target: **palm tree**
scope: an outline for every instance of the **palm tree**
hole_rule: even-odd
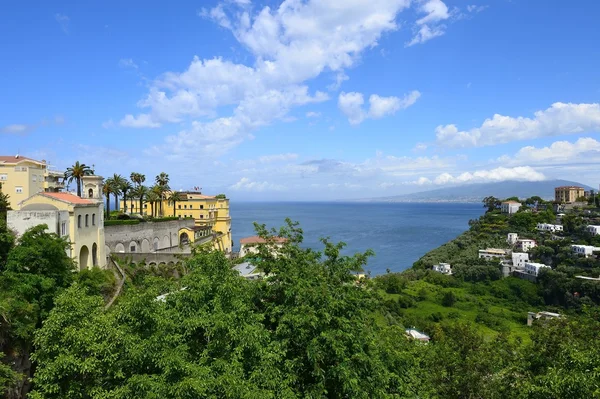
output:
[[[168,201],[172,202],[173,206],[173,215],[175,218],[176,214],[176,202],[181,201],[183,198],[180,193],[176,191],[172,191],[169,196],[168,199]]]
[[[154,208],[155,203],[159,201],[160,200],[160,196],[159,195],[154,188],[150,190],[149,191],[146,197],[148,202],[151,204],[151,212],[153,218],[155,215],[155,206]]]
[[[121,191],[123,196],[124,206],[125,207],[124,212],[127,213],[127,202],[126,202],[128,197],[127,194],[132,192],[134,188],[130,181],[125,180],[121,187]],[[131,208],[133,208],[132,203],[132,196],[129,196],[131,204]]]
[[[124,177],[119,174],[115,173],[109,180],[111,180],[112,188],[112,194],[114,195],[115,201],[115,206],[117,211],[119,208],[119,203],[118,198],[120,194],[121,196],[122,191],[121,190],[122,186],[125,184],[126,180]]]
[[[137,172],[132,172],[130,176],[131,181],[138,187],[142,185],[144,183],[146,179],[145,175]]]
[[[64,175],[64,179],[68,182],[66,183],[69,184],[74,180],[76,180],[77,186],[77,195],[81,198],[81,179],[83,176],[92,175],[93,173],[92,169],[88,166],[77,161],[74,165],[68,168],[67,169]]]
[[[170,179],[168,175],[164,172],[162,172],[158,175],[157,175],[155,179],[156,185],[160,189],[156,191],[158,191],[160,198],[160,212],[161,216],[163,215],[162,202],[163,201],[165,192],[169,190],[170,188],[168,184]]]
[[[108,178],[104,183],[102,191],[106,198],[106,219],[108,220],[110,217],[110,194],[112,194],[112,186],[113,188],[112,178]]]
[[[132,195],[139,199],[139,212],[140,216],[143,215],[143,207],[144,197],[147,196],[147,195],[149,191],[147,187],[140,184],[133,190]]]

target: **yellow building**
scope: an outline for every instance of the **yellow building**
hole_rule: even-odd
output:
[[[575,186],[561,186],[555,188],[555,201],[562,203],[571,203],[576,202],[577,199],[585,196],[585,191],[583,187]]]
[[[20,235],[30,228],[42,224],[48,225],[48,231],[69,239],[72,248],[67,252],[77,263],[80,270],[94,266],[105,267],[106,263],[103,211],[102,200],[82,198],[70,193],[37,193],[19,203],[19,210],[8,211],[7,220],[9,227]]]
[[[0,156],[0,183],[2,192],[9,195],[9,199],[12,208],[16,208],[17,204],[35,194],[42,192],[57,192],[65,187],[62,181],[64,173],[52,170],[50,170],[45,160],[39,161],[17,155],[15,156]]]
[[[207,226],[211,228],[212,233],[216,233],[215,248],[228,253],[232,251],[231,220],[229,209],[229,199],[201,194],[200,192],[184,191],[178,193],[182,199],[174,204],[167,200],[162,200],[162,215],[160,212],[160,203],[154,204],[155,214],[165,217],[194,218],[196,226],[201,227]],[[133,200],[133,204],[128,198],[127,207],[131,213],[139,213],[139,201]],[[144,215],[150,216],[152,212],[152,206],[148,203],[144,203],[142,213]],[[120,202],[120,209],[124,209],[125,205],[123,199]],[[168,198],[171,194],[166,192],[165,197]]]

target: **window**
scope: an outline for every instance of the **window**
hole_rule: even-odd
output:
[[[181,205],[178,205],[178,209],[181,209]]]
[[[200,215],[200,219],[203,219],[204,217],[204,215]]]
[[[187,209],[187,205],[184,205],[184,209]]]
[[[18,195],[19,194],[23,193],[23,187],[21,186],[17,186],[15,187],[15,191]]]
[[[93,198],[94,196],[93,188],[92,190],[91,187],[88,191],[88,198]]]
[[[192,209],[193,207],[194,206],[190,204],[189,209]]]
[[[78,217],[78,228],[81,228],[82,226],[82,217],[80,214]]]
[[[66,222],[63,221],[61,224],[61,236],[65,236],[66,234]]]
[[[35,175],[32,175],[32,180],[33,182],[37,182],[37,175],[33,174]]]
[[[204,209],[204,205],[200,205],[200,209]]]
[[[130,248],[130,252],[135,252],[136,248],[136,247],[135,245],[131,245]]]
[[[85,216],[85,227],[88,227],[89,225],[89,216],[87,213]]]
[[[6,181],[8,177],[8,175],[6,174],[0,174],[0,181]]]
[[[147,204],[144,204],[144,209],[147,209]]]
[[[92,214],[92,226],[95,226],[96,225],[95,218],[95,214]]]

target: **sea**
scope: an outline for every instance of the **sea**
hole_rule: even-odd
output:
[[[376,255],[370,259],[365,269],[373,275],[385,274],[388,269],[393,272],[399,272],[411,267],[413,263],[428,252],[453,239],[468,229],[468,220],[477,218],[483,214],[484,209],[480,203],[386,203],[364,202],[357,203],[325,202],[239,202],[231,201],[230,206],[234,251],[239,250],[239,240],[244,237],[255,235],[253,222],[276,228],[284,226],[286,217],[299,222],[304,234],[303,246],[317,250],[323,250],[323,244],[319,241],[321,237],[329,237],[332,242],[344,241],[347,245],[343,252],[347,255],[372,249]]]

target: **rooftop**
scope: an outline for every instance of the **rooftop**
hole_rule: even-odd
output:
[[[558,186],[560,187],[556,187],[555,190],[564,189],[573,189],[584,190],[584,188],[579,186]]]
[[[415,329],[408,329],[406,330],[406,334],[407,334],[413,338],[416,339],[424,341],[428,341],[430,338],[429,336]]]
[[[81,198],[76,195],[69,193],[60,192],[58,193],[45,192],[38,195],[40,195],[77,205],[91,205],[96,204],[96,202],[86,199]]]
[[[267,242],[264,238],[257,236],[250,236],[252,237],[247,237],[240,239],[240,244],[244,245],[253,244],[263,244]],[[272,242],[278,243],[282,244],[288,241],[286,238],[280,237],[271,237]]]
[[[510,201],[504,201],[501,203],[506,204],[521,204],[520,202],[512,200],[508,200]]]
[[[257,267],[253,265],[248,262],[244,262],[233,267],[233,269],[239,272],[241,276],[246,276],[252,274],[253,274]]]
[[[490,248],[488,248],[486,249],[479,250],[479,252],[484,252],[493,253],[504,254],[508,251],[504,249]]]
[[[0,155],[0,164],[16,164],[23,161],[28,161],[37,163],[42,164],[46,162],[42,162],[26,157],[25,157],[18,155],[6,156]]]

